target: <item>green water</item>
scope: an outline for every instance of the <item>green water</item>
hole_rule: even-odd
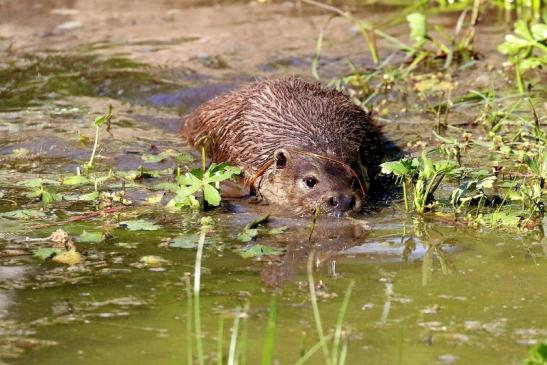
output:
[[[345,323],[350,334],[348,363],[393,364],[443,363],[452,359],[458,363],[510,364],[519,362],[528,344],[546,335],[547,321],[543,284],[546,273],[545,256],[541,246],[529,246],[533,239],[506,234],[477,232],[434,224],[419,228],[429,239],[413,238],[417,246],[405,263],[402,259],[403,243],[413,236],[403,231],[415,233],[410,222],[408,227],[402,227],[402,215],[382,214],[368,219],[373,234],[343,251],[331,250],[328,243],[312,245],[289,238],[289,253],[278,262],[256,262],[242,258],[227,249],[235,242],[227,238],[221,252],[219,243],[207,245],[203,265],[201,309],[207,354],[215,352],[219,317],[227,314],[226,327],[232,326],[229,313],[239,306],[249,305],[246,340],[248,363],[259,363],[270,296],[277,292],[279,313],[274,357],[284,364],[296,361],[301,351],[312,346],[317,340],[307,289],[305,272],[306,252],[314,247],[321,252],[324,260],[317,270],[316,280],[322,280],[328,295],[320,296],[320,309],[325,328],[333,328],[345,289],[351,280],[356,281]],[[12,301],[8,318],[33,331],[32,338],[54,340],[57,345],[29,351],[11,362],[18,364],[88,364],[105,363],[128,364],[176,364],[185,362],[187,307],[183,276],[192,270],[195,250],[167,250],[156,247],[160,233],[123,238],[141,244],[134,250],[122,250],[114,246],[116,241],[91,247],[100,253],[101,259],[91,258],[84,271],[60,269],[50,265],[26,267],[34,272],[26,289],[9,291]],[[131,266],[144,254],[159,254],[170,262],[161,273]],[[445,273],[436,253],[430,267],[424,257],[431,242],[444,252]],[[289,275],[288,281],[280,289],[265,288],[263,277]],[[233,228],[229,223],[225,229],[226,237]],[[313,362],[322,360],[318,354]]]

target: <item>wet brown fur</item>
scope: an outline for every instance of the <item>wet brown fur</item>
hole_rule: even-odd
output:
[[[246,179],[253,182],[253,189],[262,195],[269,201],[283,205],[291,205],[298,214],[310,213],[314,205],[323,204],[328,195],[339,190],[348,194],[356,190],[354,174],[366,185],[370,174],[374,174],[383,155],[382,137],[378,129],[371,121],[370,115],[356,105],[345,95],[338,91],[324,88],[318,83],[311,83],[297,77],[257,81],[243,88],[215,98],[201,105],[187,118],[181,133],[195,148],[206,142],[207,151],[214,161],[225,161],[241,167]],[[308,172],[319,176],[322,188],[303,197],[298,180]],[[273,161],[274,155],[280,149],[287,155],[290,162],[289,168],[278,169]]]

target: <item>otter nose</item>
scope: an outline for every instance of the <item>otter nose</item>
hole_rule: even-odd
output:
[[[330,198],[328,202],[330,206],[334,208],[338,212],[345,212],[354,208],[356,204],[356,199],[355,195],[351,194],[338,194]]]

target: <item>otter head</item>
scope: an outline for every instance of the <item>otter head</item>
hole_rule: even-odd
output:
[[[341,216],[360,210],[362,197],[361,186],[357,176],[349,166],[344,163],[322,158],[318,155],[289,151],[285,149],[279,149],[274,152],[274,158],[272,166],[258,188],[262,196],[270,202],[289,207],[300,215],[312,214],[319,207],[322,214]]]

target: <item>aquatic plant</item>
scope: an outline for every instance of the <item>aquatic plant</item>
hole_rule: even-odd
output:
[[[498,50],[507,56],[510,63],[515,67],[515,75],[518,89],[521,94],[525,92],[525,85],[523,75],[527,70],[545,68],[547,65],[547,24],[536,23],[530,26],[523,20],[517,20],[514,25],[514,33],[506,35],[504,42],[498,46]]]
[[[543,365],[547,363],[547,340],[544,341],[532,347],[529,351],[527,358],[523,361],[523,365]]]
[[[412,206],[415,211],[421,214],[432,207],[433,201],[433,195],[439,186],[444,177],[454,171],[458,166],[455,161],[446,160],[434,161],[427,156],[424,151],[420,159],[416,158],[409,159],[405,158],[398,161],[386,162],[381,165],[383,174],[392,174],[398,177],[403,188],[405,208],[408,211],[410,207],[408,193],[408,185],[412,185],[412,191],[413,197],[412,202]]]
[[[93,125],[95,129],[95,136],[94,143],[92,151],[89,162],[85,163],[83,166],[84,171],[87,173],[94,167],[94,161],[96,154],[99,138],[99,130],[105,123],[107,127],[107,131],[110,130],[110,124],[113,116],[112,113],[112,105],[110,105],[107,113],[98,117],[94,119]]]

